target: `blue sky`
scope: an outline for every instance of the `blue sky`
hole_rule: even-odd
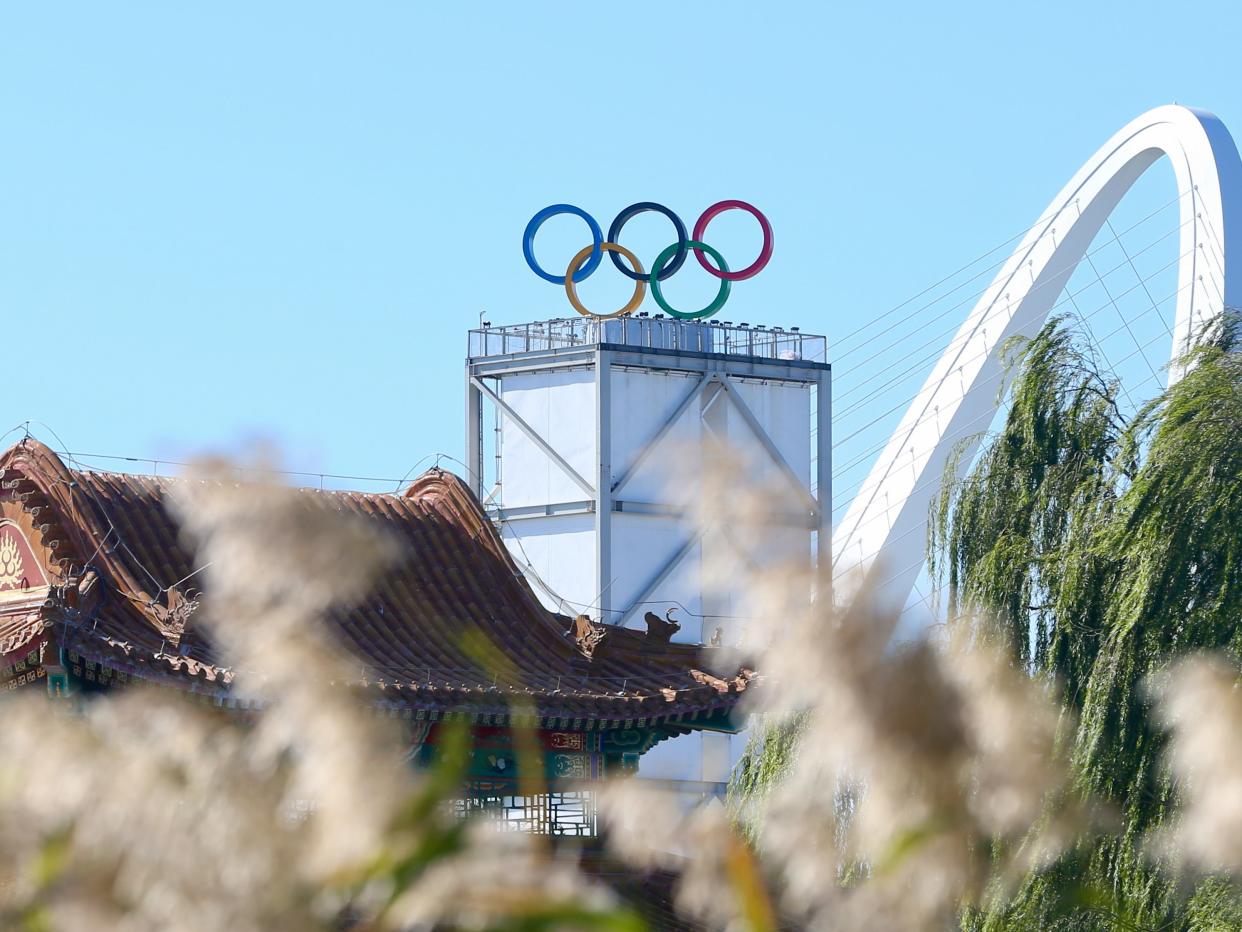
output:
[[[718,4],[213,4],[9,4],[0,20],[0,307],[7,329],[0,430],[28,419],[73,451],[173,459],[270,440],[296,469],[398,478],[432,451],[461,455],[464,336],[483,311],[496,324],[569,315],[564,294],[526,270],[519,243],[527,218],[549,202],[580,204],[603,224],[633,200],[661,200],[691,222],[711,202],[737,196],[761,206],[776,228],[775,258],[760,276],[738,285],[721,319],[800,327],[837,339],[1026,227],[1085,159],[1116,129],[1147,108],[1174,100],[1213,110],[1242,134],[1242,93],[1235,48],[1242,19],[1237,3],[1196,3],[1192,15],[1170,3]],[[838,361],[838,378],[864,383],[892,370],[914,338],[938,333],[931,319],[910,322],[887,359],[859,353]],[[758,232],[739,215],[714,222],[711,241],[739,265],[758,248]],[[567,261],[584,234],[567,218],[557,218],[538,247],[550,269]],[[626,228],[626,243],[649,259],[669,238],[659,218],[647,215]],[[1174,195],[1169,172],[1143,181],[1126,207],[1136,219]],[[607,266],[581,289],[586,301],[602,308],[623,300],[627,284]],[[861,407],[855,460],[888,433],[879,401]],[[689,266],[668,288],[676,301],[705,303],[715,283]]]

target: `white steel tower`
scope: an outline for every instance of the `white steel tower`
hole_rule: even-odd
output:
[[[826,359],[826,338],[789,330],[639,316],[612,320],[571,319],[471,330],[466,368],[466,447],[470,484],[497,524],[515,560],[549,608],[572,616],[582,613],[609,625],[642,627],[648,610],[681,623],[675,640],[704,643],[744,622],[742,592],[703,583],[718,548],[730,548],[754,567],[799,555],[826,563],[829,557],[831,490],[830,368]],[[726,446],[752,465],[753,478],[784,493],[772,506],[773,530],[751,549],[727,528],[703,528],[696,515],[706,491],[700,480],[719,446]],[[713,783],[725,780],[733,755],[708,738],[688,777]]]

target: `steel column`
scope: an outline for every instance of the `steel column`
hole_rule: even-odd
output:
[[[611,370],[612,352],[600,349],[596,351],[595,368],[595,400],[596,458],[598,473],[595,478],[596,562],[595,582],[600,620],[608,623],[611,614],[612,562],[612,490],[611,447],[612,428],[611,421]]]
[[[466,442],[465,459],[467,470],[466,480],[471,490],[481,502],[483,497],[483,420],[482,397],[472,378],[470,366],[467,362],[465,377],[465,424]]]
[[[818,592],[831,594],[832,576],[832,403],[831,369],[821,372],[817,382],[816,395],[816,459],[816,497],[819,509],[816,538],[816,567],[818,579]]]

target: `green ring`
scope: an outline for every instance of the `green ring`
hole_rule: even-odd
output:
[[[674,243],[662,251],[656,259],[648,276],[652,294],[660,308],[672,317],[685,320],[700,319],[712,316],[724,306],[730,294],[731,282],[722,278],[716,298],[704,308],[696,312],[682,312],[675,309],[666,302],[661,292],[659,277],[665,266],[679,248],[683,248],[681,243]],[[712,247],[700,241],[687,241],[684,245],[690,248],[704,251],[714,259],[721,271],[728,272],[728,267],[722,255]]]

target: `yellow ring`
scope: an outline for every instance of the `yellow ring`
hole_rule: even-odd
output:
[[[597,319],[611,319],[629,315],[641,305],[646,293],[646,278],[642,277],[636,282],[633,296],[623,308],[611,314],[597,314],[587,309],[580,301],[577,295],[573,276],[596,247],[592,244],[582,249],[570,262],[565,278],[565,288],[569,302],[580,315]],[[636,273],[640,276],[644,276],[644,271],[637,257],[628,249],[615,243],[605,242],[600,244],[600,250],[615,252],[628,260]]]

